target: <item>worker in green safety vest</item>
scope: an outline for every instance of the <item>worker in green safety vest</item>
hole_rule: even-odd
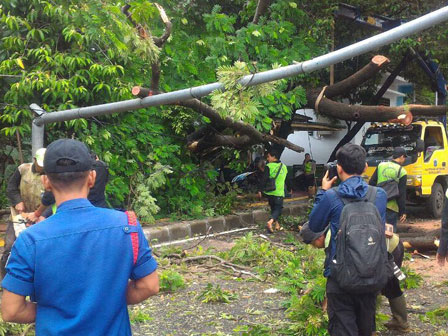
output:
[[[274,228],[281,231],[281,227],[278,221],[283,209],[283,200],[285,196],[285,182],[287,174],[287,167],[279,161],[279,155],[277,151],[272,149],[267,152],[267,162],[264,172],[263,179],[261,185],[265,189],[269,179],[275,179],[275,189],[270,191],[263,190],[259,190],[259,194],[260,198],[262,193],[267,196],[271,211],[271,215],[269,220],[267,223],[267,230],[270,234],[274,232]]]
[[[316,191],[315,182],[315,177],[316,163],[311,157],[309,153],[305,153],[305,158],[303,162],[304,179],[304,183],[309,196],[309,197],[313,197]]]
[[[403,223],[406,219],[406,189],[407,173],[404,167],[402,167],[407,157],[405,149],[397,146],[393,151],[392,160],[387,162],[381,162],[376,169],[369,182],[370,185],[376,185],[389,180],[395,180],[398,184],[399,195],[397,198],[389,200],[387,204],[386,219],[386,223],[394,225],[394,230],[395,232],[398,219]]]

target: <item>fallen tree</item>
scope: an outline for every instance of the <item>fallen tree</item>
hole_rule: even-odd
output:
[[[438,116],[445,115],[447,111],[446,106],[409,105],[396,107],[371,105],[352,105],[341,102],[334,99],[360,87],[367,81],[371,79],[380,71],[385,69],[389,63],[389,59],[381,55],[376,55],[365,67],[343,80],[332,85],[307,90],[306,95],[307,103],[304,107],[313,108],[317,114],[334,119],[363,122],[388,121],[410,124],[415,116],[423,115],[428,116]],[[297,152],[302,152],[303,148],[287,140],[288,135],[293,132],[290,121],[294,115],[297,107],[292,108],[292,114],[278,128],[274,127],[267,133],[263,133],[250,124],[240,121],[222,117],[212,106],[197,99],[187,100],[173,104],[188,108],[210,120],[208,124],[201,126],[186,137],[187,147],[190,151],[200,153],[214,148],[227,147],[243,150],[256,144],[275,145],[282,149],[286,147]],[[163,8],[157,5],[160,16],[166,28],[161,37],[153,36],[147,27],[142,26],[133,20],[129,5],[125,5],[122,10],[131,23],[136,29],[141,39],[153,44],[162,49],[172,32],[172,25]],[[163,93],[160,89],[160,60],[151,62],[152,75],[150,88],[137,87],[132,90],[133,94],[141,97]],[[260,16],[266,12],[271,2],[259,0],[252,23],[257,23]],[[284,90],[288,92],[300,85],[299,79],[292,79]]]

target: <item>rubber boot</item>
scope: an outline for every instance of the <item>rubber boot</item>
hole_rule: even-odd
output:
[[[389,329],[396,330],[402,332],[409,332],[410,330],[409,325],[407,321],[407,314],[406,301],[404,295],[400,295],[402,296],[389,300],[392,316],[391,320],[384,324]]]

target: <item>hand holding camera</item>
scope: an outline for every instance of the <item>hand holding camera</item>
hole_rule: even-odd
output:
[[[322,179],[322,190],[326,190],[325,191],[331,188],[334,183],[335,183],[337,179],[337,175],[330,178],[330,170],[327,170],[323,178]]]

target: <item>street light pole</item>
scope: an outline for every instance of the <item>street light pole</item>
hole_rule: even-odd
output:
[[[310,60],[275,69],[249,75],[242,78],[239,82],[245,86],[252,86],[315,71],[371,51],[448,20],[448,5],[407,23],[343,48],[315,58]],[[163,105],[205,96],[216,90],[224,90],[222,83],[214,83],[147,97],[86,107],[40,114],[33,121],[32,134],[32,142],[33,154],[43,143],[43,125],[51,123],[71,120],[134,110],[147,107]],[[33,111],[38,108],[37,104],[32,104]]]

